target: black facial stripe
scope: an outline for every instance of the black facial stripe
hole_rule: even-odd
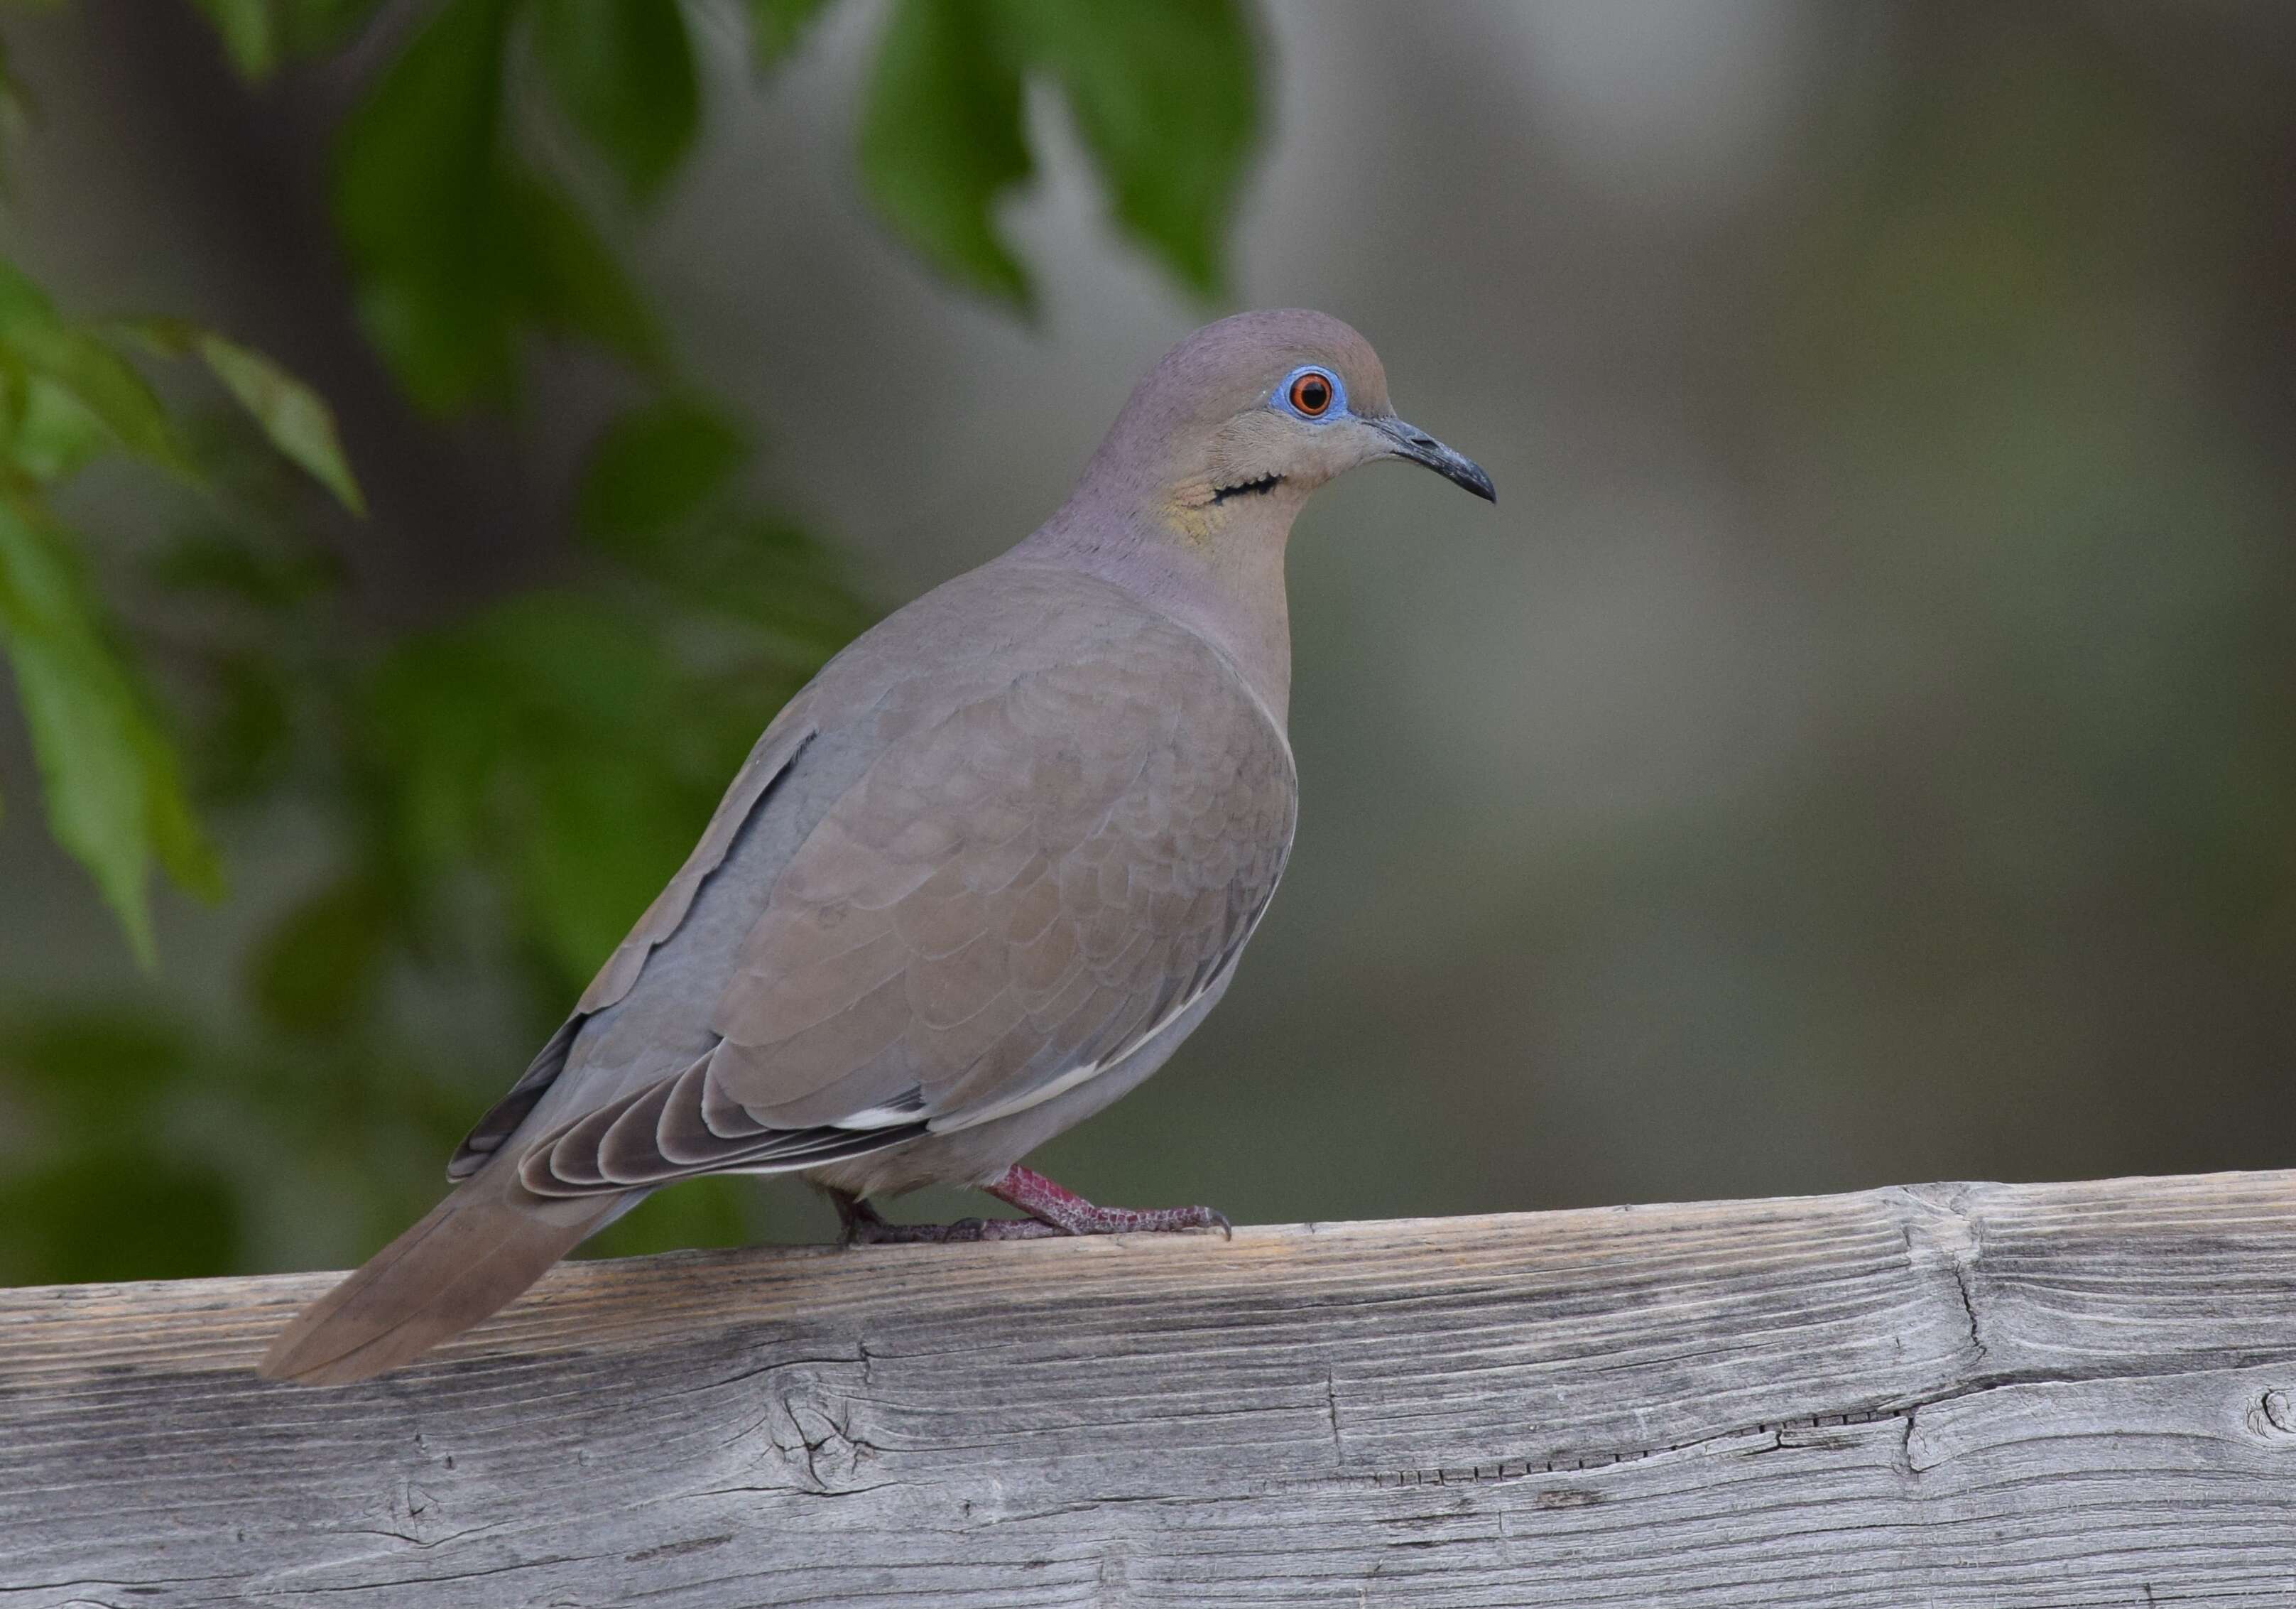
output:
[[[1283,477],[1278,474],[1270,473],[1251,480],[1214,489],[1212,501],[1217,505],[1235,497],[1267,493],[1281,482]]]

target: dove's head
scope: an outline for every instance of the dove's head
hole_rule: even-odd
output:
[[[1119,502],[1193,542],[1215,542],[1224,534],[1285,529],[1308,493],[1352,467],[1390,458],[1423,465],[1484,498],[1496,501],[1492,481],[1478,465],[1397,415],[1390,403],[1383,367],[1367,341],[1344,322],[1308,309],[1283,309],[1243,313],[1201,328],[1173,349],[1136,390],[1087,471],[1079,493]]]

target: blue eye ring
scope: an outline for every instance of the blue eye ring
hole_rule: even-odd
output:
[[[1320,365],[1308,365],[1295,370],[1276,388],[1274,401],[1285,411],[1306,421],[1316,422],[1346,413],[1345,388],[1336,374]]]

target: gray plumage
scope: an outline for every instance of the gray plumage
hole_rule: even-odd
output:
[[[1283,726],[1290,688],[1283,546],[1300,503],[1324,480],[1376,456],[1416,459],[1488,497],[1480,471],[1392,417],[1378,360],[1356,332],[1323,315],[1293,311],[1242,315],[1197,332],[1142,382],[1063,508],[1015,549],[894,613],[838,655],[767,729],[694,849],[519,1082],[475,1127],[448,1166],[457,1187],[438,1208],[289,1326],[262,1363],[265,1375],[324,1384],[390,1368],[496,1310],[588,1234],[655,1187],[713,1171],[800,1172],[849,1201],[943,1182],[989,1185],[1045,1139],[1106,1105],[1152,1072],[1219,998],[1282,874],[1295,824],[1296,777]]]

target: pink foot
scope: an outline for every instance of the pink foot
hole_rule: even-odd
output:
[[[1232,1239],[1230,1221],[1218,1211],[1203,1206],[1142,1210],[1098,1206],[1035,1171],[1016,1165],[984,1187],[988,1193],[1058,1232],[1071,1235],[1180,1231],[1215,1228]]]
[[[1103,1207],[1091,1203],[1034,1171],[1017,1166],[983,1187],[988,1193],[1030,1215],[1023,1219],[966,1219],[946,1225],[898,1225],[888,1222],[865,1200],[840,1192],[831,1193],[842,1223],[845,1244],[862,1244],[982,1242],[1117,1233],[1161,1233],[1215,1228],[1232,1239],[1230,1221],[1216,1210],[1201,1206],[1146,1210]]]

